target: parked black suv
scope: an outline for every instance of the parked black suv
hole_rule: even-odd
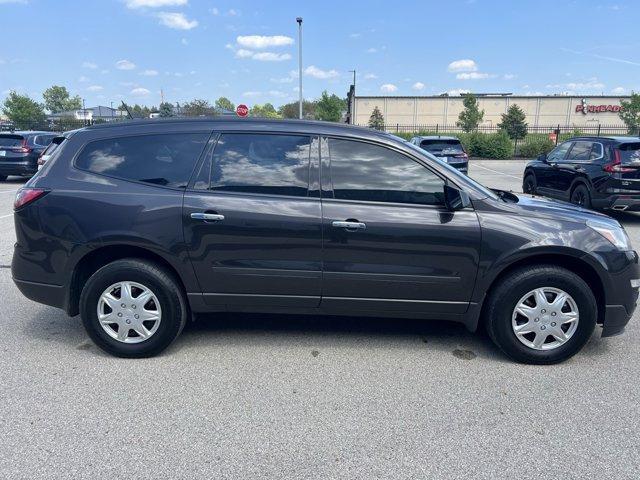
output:
[[[466,174],[468,173],[468,156],[462,144],[458,138],[447,136],[418,136],[413,138],[409,141],[415,145],[430,153],[437,158]]]
[[[8,175],[12,175],[29,176],[35,174],[38,169],[37,161],[39,157],[57,134],[49,132],[29,131],[19,132],[0,133],[0,181],[6,180]]]
[[[606,216],[525,195],[490,191],[419,148],[387,133],[332,123],[246,119],[144,121],[84,128],[64,140],[39,172],[18,193],[15,202],[16,243],[12,266],[14,282],[29,299],[65,309],[70,316],[80,313],[90,337],[104,350],[125,357],[151,356],[163,350],[177,337],[190,315],[201,312],[241,311],[400,317],[455,321],[474,331],[482,322],[497,345],[513,359],[533,363],[559,362],[576,353],[590,337],[597,322],[603,326],[603,337],[621,333],[635,308],[640,276],[638,260],[620,223]]]
[[[640,137],[576,137],[560,144],[547,155],[542,155],[527,165],[523,179],[523,191],[557,198],[588,208],[621,210],[640,210]]]

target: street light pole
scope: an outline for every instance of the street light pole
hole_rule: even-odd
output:
[[[303,100],[302,77],[303,72],[302,69],[302,24],[303,20],[302,17],[297,17],[296,20],[298,24],[299,28],[299,118],[302,119],[303,117]]]

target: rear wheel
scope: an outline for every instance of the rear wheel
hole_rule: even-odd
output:
[[[529,194],[535,194],[537,185],[536,178],[534,174],[530,173],[525,176],[523,183],[523,192]]]
[[[125,259],[115,261],[101,268],[90,277],[82,291],[80,301],[80,310],[84,326],[91,339],[101,348],[111,354],[122,357],[146,357],[158,354],[172,343],[182,330],[185,324],[187,315],[186,304],[181,290],[171,275],[159,266],[150,262],[136,259]]]
[[[593,293],[585,282],[577,275],[566,269],[549,265],[518,270],[505,277],[493,290],[488,298],[485,313],[486,327],[491,338],[509,357],[521,362],[533,364],[549,364],[561,362],[569,358],[579,351],[589,339],[595,327],[597,315],[597,308]]]
[[[8,176],[6,175],[0,175],[0,181],[6,181]]]
[[[585,208],[592,208],[591,199],[589,191],[587,187],[583,184],[579,184],[579,185],[575,187],[571,194],[570,201],[572,203]]]

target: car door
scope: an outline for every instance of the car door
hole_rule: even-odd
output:
[[[308,135],[222,132],[206,157],[184,198],[183,218],[185,238],[189,256],[202,290],[205,303],[212,305],[253,306],[318,307],[321,290],[321,220],[320,199],[309,195],[309,176],[312,153],[317,166],[318,158],[317,140]]]
[[[555,176],[555,187],[560,195],[568,199],[570,195],[570,191],[574,181],[585,173],[585,167],[589,165],[593,145],[593,141],[579,140],[571,143],[570,147],[565,158],[557,162],[557,172]]]
[[[478,267],[480,228],[477,216],[472,208],[451,212],[445,208],[443,195],[444,179],[415,159],[387,146],[348,139],[325,138],[321,140],[322,166],[323,289],[321,306],[333,309],[443,313],[462,313],[467,310]]]
[[[547,156],[545,162],[539,162],[535,169],[537,185],[537,189],[541,193],[553,196],[557,196],[559,183],[557,178],[558,172],[558,163],[563,161],[573,142],[564,142],[553,149]]]

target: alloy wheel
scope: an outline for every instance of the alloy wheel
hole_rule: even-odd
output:
[[[523,344],[530,348],[537,350],[551,350],[559,347],[567,342],[576,332],[579,320],[579,312],[575,300],[565,291],[551,287],[541,287],[526,293],[517,303],[512,313],[512,329],[517,339]]]

